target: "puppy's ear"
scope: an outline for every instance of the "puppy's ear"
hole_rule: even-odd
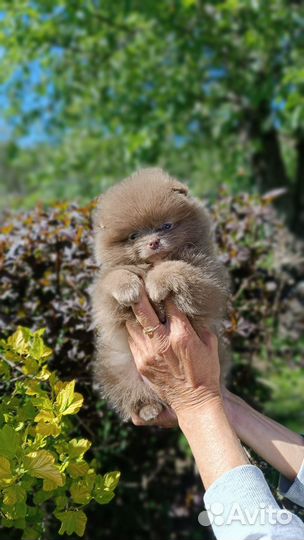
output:
[[[172,186],[172,191],[174,191],[186,196],[187,196],[189,191],[187,186],[177,181],[175,181]]]

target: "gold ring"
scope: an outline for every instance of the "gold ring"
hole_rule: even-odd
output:
[[[160,324],[158,324],[154,327],[151,327],[143,328],[143,332],[151,339],[154,335],[154,332],[159,328]]]

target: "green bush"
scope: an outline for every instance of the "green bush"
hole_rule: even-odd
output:
[[[88,290],[94,275],[95,269],[92,253],[91,205],[80,209],[76,205],[59,204],[46,209],[41,206],[30,212],[6,213],[0,231],[0,333],[5,337],[16,330],[17,324],[36,330],[45,326],[47,341],[55,352],[49,366],[57,371],[62,380],[77,380],[79,390],[85,397],[84,407],[78,412],[74,436],[90,438],[94,443],[90,451],[106,470],[121,469],[124,479],[111,506],[97,508],[93,500],[88,509],[87,539],[95,538],[97,527],[104,539],[123,540],[127,537],[137,540],[152,540],[181,538],[195,540],[202,537],[194,517],[201,511],[202,491],[200,480],[195,473],[178,430],[161,430],[157,428],[136,428],[128,424],[122,424],[98,397],[91,379],[91,366],[93,355],[93,334],[90,328],[90,310]],[[275,342],[282,320],[289,311],[289,299],[301,277],[301,269],[290,255],[292,242],[283,225],[277,218],[270,205],[272,194],[263,198],[243,194],[232,197],[223,189],[210,209],[221,257],[229,269],[232,282],[232,305],[226,331],[232,340],[234,362],[230,384],[233,390],[261,409],[264,403],[269,401],[272,390],[268,380],[275,361],[283,363],[286,369],[294,369],[298,343],[295,338],[282,348],[282,340]],[[44,540],[55,540],[58,536],[52,522]]]
[[[73,438],[74,424],[69,417],[78,413],[83,403],[82,395],[74,391],[75,380],[64,382],[59,379],[55,372],[49,370],[47,363],[53,351],[44,344],[42,337],[44,330],[33,332],[26,328],[20,327],[8,339],[0,341],[0,384],[4,391],[0,401],[0,460],[1,526],[22,529],[22,540],[37,540],[43,537],[50,511],[61,523],[59,534],[84,536],[87,518],[83,510],[93,499],[100,504],[107,504],[114,496],[114,490],[119,480],[120,473],[116,471],[103,475],[97,474],[94,461],[85,460],[84,455],[90,448],[92,442],[83,438]]]

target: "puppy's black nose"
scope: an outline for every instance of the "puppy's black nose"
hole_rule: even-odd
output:
[[[158,248],[160,243],[160,241],[157,237],[156,239],[151,240],[148,245],[149,245],[150,248],[154,250]]]

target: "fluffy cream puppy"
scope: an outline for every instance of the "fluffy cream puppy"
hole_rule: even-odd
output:
[[[210,328],[218,335],[220,344],[220,359],[223,366],[227,364],[226,347],[222,336],[226,305],[229,294],[229,282],[225,268],[217,257],[208,215],[198,200],[189,195],[187,187],[158,168],[143,169],[111,188],[100,198],[94,217],[95,243],[95,257],[100,269],[92,288],[92,300],[93,322],[96,329],[95,379],[102,389],[103,394],[124,420],[128,420],[134,411],[147,421],[158,415],[163,405],[137,372],[128,344],[125,321],[134,317],[130,304],[137,302],[144,286],[160,317],[164,319],[163,301],[170,296],[179,309],[188,316],[194,328],[198,331],[204,327]]]

